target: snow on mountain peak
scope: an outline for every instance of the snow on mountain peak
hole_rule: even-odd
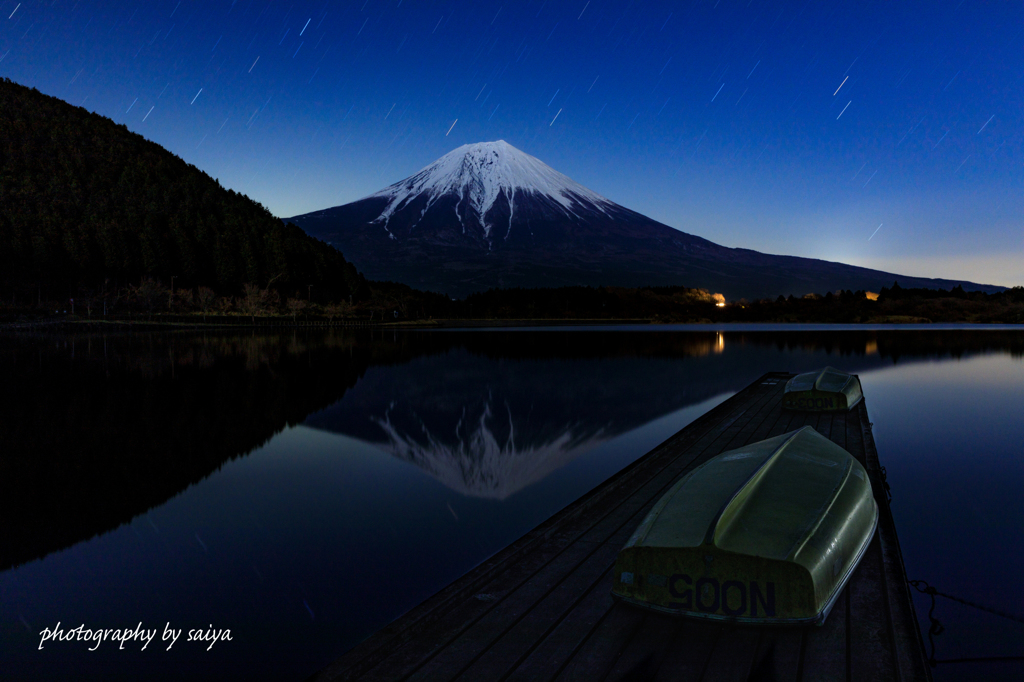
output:
[[[450,194],[466,200],[479,217],[486,234],[490,238],[491,226],[485,217],[499,197],[504,194],[510,208],[509,231],[515,210],[515,193],[541,195],[554,201],[569,215],[577,215],[575,209],[586,204],[604,214],[613,203],[555,170],[538,159],[519,150],[503,140],[463,145],[441,157],[415,174],[370,196],[388,198],[388,204],[376,222],[383,222],[385,227],[393,214],[422,194],[429,198],[421,216],[441,197]],[[461,222],[458,206],[455,213]]]

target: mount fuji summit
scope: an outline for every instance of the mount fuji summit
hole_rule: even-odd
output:
[[[961,281],[915,278],[821,260],[764,254],[746,249],[728,248],[664,225],[595,193],[503,140],[464,145],[441,157],[417,173],[358,201],[286,219],[336,248],[370,279],[393,281],[458,297],[495,287],[626,286],[682,286],[704,288],[732,299],[809,293],[844,289],[877,291],[898,278],[902,286],[1001,290]]]

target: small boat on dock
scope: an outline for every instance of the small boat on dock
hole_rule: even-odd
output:
[[[768,624],[822,624],[875,534],[879,513],[865,468],[844,449],[806,425],[801,429],[719,454],[688,473],[657,502],[616,557],[612,594],[622,601],[658,611],[705,619]]]
[[[822,370],[797,375],[787,382],[784,391],[783,407],[790,410],[805,411],[847,411],[856,406],[863,398],[862,388],[858,377],[831,367],[826,367]]]
[[[587,494],[341,656],[315,676],[318,682],[413,679],[446,680],[502,679],[511,682],[648,679],[719,680],[891,680],[930,682],[931,677],[883,481],[865,400],[849,411],[814,412],[782,410],[784,384],[795,375],[770,371]],[[688,570],[672,569],[667,549],[637,547],[630,568],[620,564],[622,545],[675,486],[721,455],[738,457],[715,466],[744,464],[749,475],[732,478],[741,497],[722,492],[710,515],[719,519],[710,552],[699,537]],[[793,559],[757,558],[758,528],[813,502],[804,488],[818,490],[822,523],[806,530],[807,541]],[[731,626],[742,617],[749,618],[756,602],[756,623],[812,622],[820,602],[832,599],[832,611],[821,627]],[[725,620],[677,617],[682,608],[642,609],[631,604],[653,595],[658,588],[667,602],[691,602],[690,614],[716,614]],[[864,471],[876,496],[872,505],[851,494],[861,490]],[[821,439],[830,441],[837,450],[803,446]],[[822,493],[821,481],[833,480],[836,494]],[[840,455],[848,452],[862,465],[854,469]],[[803,425],[815,428],[784,445]],[[620,583],[623,571],[634,573],[633,585]],[[777,505],[767,493],[789,491]],[[732,543],[744,540],[746,554],[734,552]],[[727,573],[729,556],[743,575]],[[781,555],[785,540],[776,538],[770,542]],[[790,590],[806,604],[794,609]],[[871,538],[858,564],[862,538]],[[660,568],[648,568],[652,560],[663,561]]]

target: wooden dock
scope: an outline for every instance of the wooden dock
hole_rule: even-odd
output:
[[[317,680],[642,680],[930,680],[928,668],[864,401],[849,413],[793,413],[780,409],[784,384],[792,375],[770,372],[502,551],[375,634],[313,677]],[[612,566],[617,553],[651,507],[680,476],[718,453],[799,428],[809,424],[854,455],[868,470],[880,514],[877,534],[823,626],[785,627],[721,625],[653,613],[612,600]]]

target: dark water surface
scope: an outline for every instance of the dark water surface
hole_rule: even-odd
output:
[[[726,331],[643,330],[290,332],[273,334],[0,335],[0,679],[302,679],[532,528],[767,371],[805,371],[829,364],[861,375],[881,460],[892,488],[892,506],[909,576],[969,600],[1024,616],[1024,332],[1012,330],[876,330]],[[945,630],[933,640],[937,660],[1024,656],[1024,625],[940,598],[934,613]],[[41,630],[61,629],[157,629],[153,643],[73,641],[39,643]],[[1022,661],[940,663],[934,674],[939,679],[1024,679]],[[231,641],[187,642],[189,629],[231,630]],[[927,634],[929,599],[917,595],[918,618]],[[169,651],[162,637],[167,625],[184,633]]]

